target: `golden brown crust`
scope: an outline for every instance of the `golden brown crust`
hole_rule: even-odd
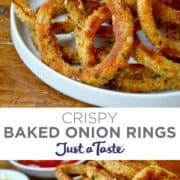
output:
[[[112,13],[113,18],[113,22],[115,37],[115,43],[111,51],[107,57],[99,64],[94,67],[80,70],[72,67],[63,60],[61,51],[58,49],[55,37],[53,35],[49,30],[51,26],[51,18],[55,15],[52,13],[56,11],[56,1],[50,0],[45,3],[45,4],[41,6],[37,16],[37,27],[36,25],[37,31],[38,43],[41,56],[44,62],[57,71],[69,77],[79,79],[83,82],[97,86],[102,85],[106,83],[113,78],[117,71],[120,67],[124,67],[127,63],[133,43],[133,20],[130,12],[123,2],[119,3],[115,1],[112,2],[108,0],[106,2]],[[121,21],[118,20],[121,19]],[[121,55],[124,54],[124,56]]]
[[[180,176],[180,161],[178,160],[173,160],[175,161],[171,160],[161,160],[163,161],[158,161],[158,165],[168,170],[173,172],[178,175],[179,178]]]
[[[115,179],[122,180],[179,180],[178,176],[177,176],[173,173],[159,166],[156,161],[129,161],[107,160],[98,160],[96,161],[88,161],[86,164],[82,165],[66,165],[57,167],[56,172],[56,176],[58,180],[71,180],[71,175],[81,175],[81,179],[90,180],[111,180]]]
[[[99,10],[94,11],[92,15],[88,17],[85,23],[86,25],[84,28],[80,29],[76,28],[75,30],[76,40],[76,46],[78,50],[79,54],[80,60],[84,68],[87,67],[95,65],[98,61],[96,59],[95,54],[94,39],[97,31],[101,24],[109,20],[111,15],[109,9],[105,6],[103,6],[98,9]]]
[[[151,179],[156,180],[178,180],[179,178],[173,173],[169,171],[167,171],[167,170],[155,165],[151,165],[151,166],[144,168],[142,171],[138,172],[132,180],[147,180]]]
[[[153,5],[153,7],[154,11],[153,11],[156,18],[161,20],[161,21],[173,24],[180,25],[180,11],[172,8],[171,7],[166,5],[162,2],[158,0],[154,0]]]
[[[30,33],[34,43],[40,51],[42,59],[46,64],[56,71],[69,77],[91,85],[98,86],[106,85],[106,87],[116,90],[132,92],[147,92],[174,89],[180,89],[179,81],[180,71],[180,64],[178,62],[180,42],[179,39],[179,20],[178,10],[172,9],[174,3],[170,0],[137,0],[124,0],[120,1],[104,0],[103,3],[97,0],[70,0],[66,1],[62,0],[47,0],[40,8],[38,14],[32,10],[26,0],[13,0],[16,7],[16,15],[30,28]],[[154,44],[158,48],[157,52],[146,46],[141,43],[134,35],[136,31],[140,30],[140,26],[134,30],[134,25],[139,21],[136,15],[133,19],[131,11],[128,7],[127,4],[135,10],[137,2],[140,22],[146,35]],[[56,39],[55,34],[69,33],[75,31],[77,50],[65,47]],[[94,48],[94,40],[95,36],[102,38],[110,38],[110,41],[104,47],[98,48]],[[62,14],[67,11],[69,15],[65,21],[61,22],[52,23],[52,19],[58,15]],[[169,39],[162,35],[160,31],[156,28],[156,24],[160,20],[162,20]],[[130,55],[134,57],[139,64],[130,65],[128,61]],[[168,58],[164,55],[172,56],[176,58],[176,62]],[[74,67],[73,64],[80,64],[81,68]],[[109,23],[107,27],[101,24],[105,22]],[[168,10],[170,13],[168,18],[166,18]],[[137,42],[133,43],[134,37],[135,37]],[[157,9],[158,11],[153,14]]]
[[[170,78],[179,78],[180,76],[180,64],[178,63],[176,63],[170,60],[164,56],[160,55],[160,54],[155,52],[150,48],[144,45],[139,41],[136,38],[136,46],[135,44],[133,53],[135,58],[138,63],[142,64],[152,70],[156,73],[165,77]]]
[[[180,57],[180,41],[176,40],[173,40],[169,39],[162,35],[162,33],[157,29],[154,17],[152,11],[153,0],[138,0],[137,2],[138,10],[138,14],[142,29],[145,34],[152,44],[159,50],[163,52],[163,53],[173,57]],[[177,19],[180,20],[180,18]]]

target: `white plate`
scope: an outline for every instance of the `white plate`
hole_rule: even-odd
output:
[[[0,180],[2,179],[3,180],[29,180],[29,178],[25,175],[24,174],[17,171],[5,169],[0,169]]]
[[[14,11],[14,7],[12,4],[11,11],[11,32],[13,41],[16,49],[21,58],[28,68],[38,77],[47,84],[58,91],[64,94],[74,98],[81,101],[91,104],[99,106],[112,107],[180,107],[180,91],[170,91],[155,93],[128,93],[112,91],[94,87],[77,82],[66,77],[58,73],[51,69],[40,60],[38,53],[35,49],[30,39],[29,34],[27,29],[16,17]],[[39,5],[41,1],[30,1],[31,5],[35,8]]]
[[[11,164],[26,174],[34,177],[44,178],[46,179],[51,178],[55,178],[55,168],[44,168],[32,166],[27,166],[17,162],[18,161],[12,160],[8,162],[12,163]],[[80,164],[84,162],[85,161],[79,161],[75,164]],[[13,178],[12,180],[14,180]],[[20,178],[19,180],[21,180]]]

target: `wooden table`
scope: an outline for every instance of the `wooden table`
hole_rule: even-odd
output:
[[[18,171],[20,170],[18,170],[7,161],[0,161],[0,169],[10,169]],[[36,178],[32,177],[28,177],[31,179],[29,180],[43,180],[45,179]],[[52,179],[47,179],[50,180],[54,180]]]
[[[19,57],[13,45],[10,35],[10,27],[9,12],[10,0],[0,0],[0,107],[87,107],[88,105],[80,102],[76,100],[70,98],[56,91],[45,84],[41,81],[34,75],[27,68],[23,63]]]

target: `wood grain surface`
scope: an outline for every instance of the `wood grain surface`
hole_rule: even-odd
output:
[[[56,91],[45,84],[41,81],[34,75],[30,71],[23,63],[19,57],[15,49],[11,40],[10,33],[10,25],[9,12],[10,0],[0,0],[0,107],[87,107],[88,105],[68,97]]]

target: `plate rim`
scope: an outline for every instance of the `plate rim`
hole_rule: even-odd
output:
[[[36,167],[32,166],[24,165],[18,162],[16,161],[18,160],[12,160],[8,161],[11,162],[9,163],[16,167],[21,169],[28,170],[36,172],[54,172],[56,169],[56,167],[52,167],[46,168],[38,167],[34,166]],[[72,164],[81,164],[85,162],[84,160],[78,160],[78,162]]]

